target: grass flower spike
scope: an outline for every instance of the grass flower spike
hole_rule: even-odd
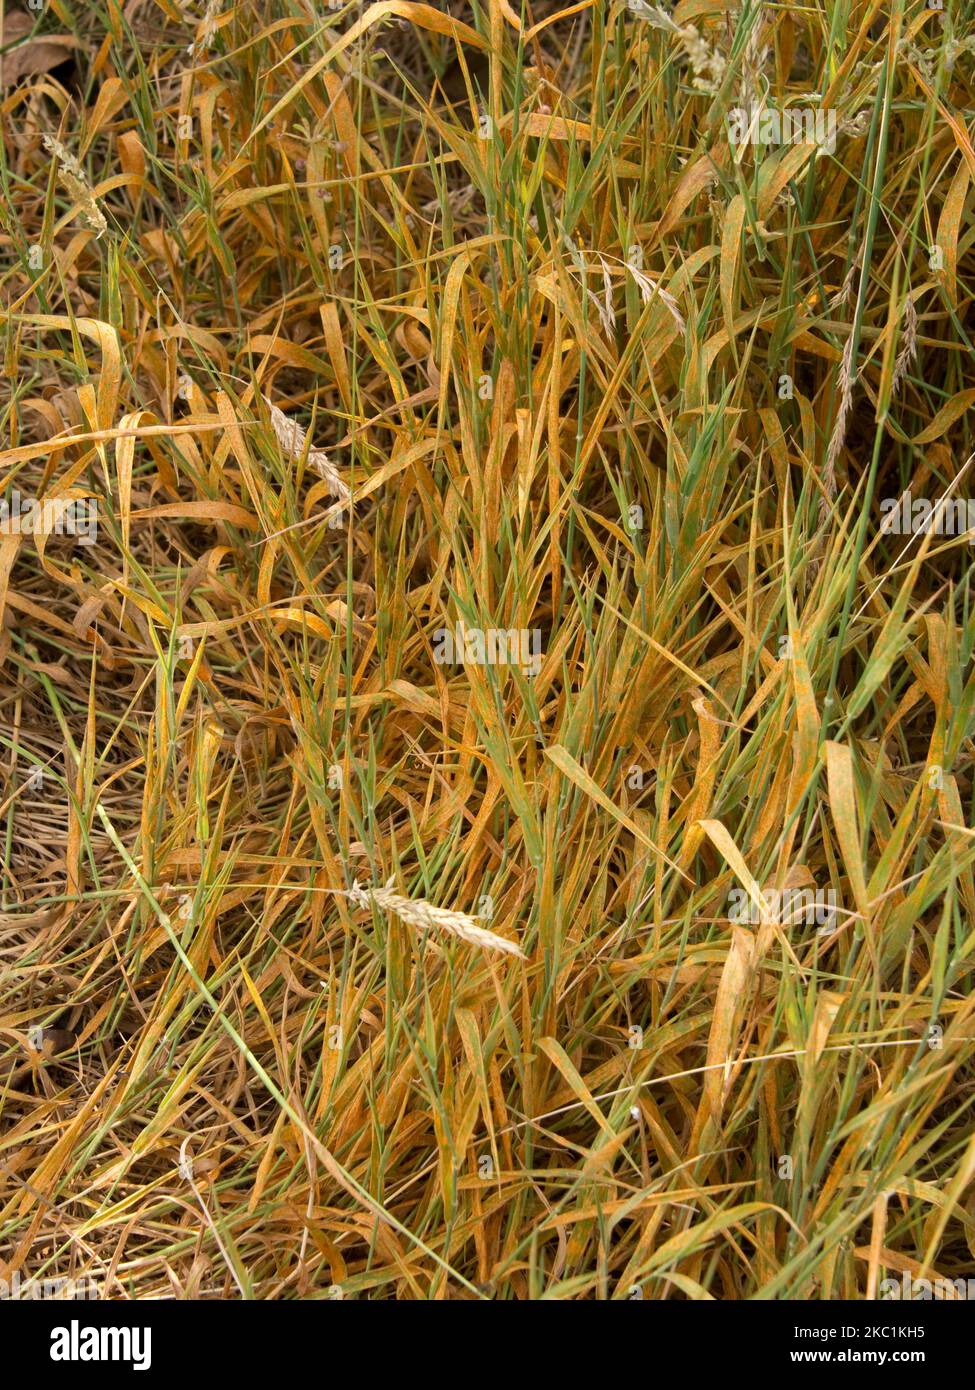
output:
[[[405,922],[421,931],[430,930],[447,933],[479,948],[500,951],[525,959],[525,954],[516,944],[484,928],[474,917],[464,913],[435,906],[421,900],[412,900],[395,893],[391,878],[384,887],[362,888],[357,881],[347,895],[355,907],[367,908],[372,902],[385,913],[395,913]]]
[[[273,431],[285,455],[295,460],[305,457],[307,442],[307,433],[298,422],[290,418],[264,395],[265,403],[269,411]],[[328,484],[331,494],[346,503],[351,499],[350,491],[325,451],[312,447],[307,449],[307,464]]]
[[[46,133],[43,137],[44,148],[58,160],[58,180],[78,205],[87,223],[96,233],[96,239],[101,237],[107,229],[108,224],[97,203],[94,192],[79,162],[58,139]]]

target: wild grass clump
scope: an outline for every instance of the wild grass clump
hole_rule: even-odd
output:
[[[972,273],[975,268],[972,6],[868,5],[449,3],[118,5],[53,0],[3,16],[1,488],[0,1276],[94,1278],[105,1297],[495,1299],[873,1299],[887,1277],[966,1278],[975,1252],[975,928]],[[94,544],[63,521],[82,502],[98,507]]]

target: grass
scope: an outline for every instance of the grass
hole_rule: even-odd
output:
[[[41,11],[6,12],[2,37],[2,489],[51,504],[41,528],[0,535],[0,1276],[94,1278],[105,1297],[448,1299],[874,1299],[888,1277],[967,1278],[975,1255],[974,621],[968,524],[901,535],[881,524],[899,501],[967,500],[973,476],[973,6],[815,0],[803,6],[684,2],[671,14],[612,3],[304,5],[48,0]],[[732,122],[761,105],[831,117],[835,139],[736,144]],[[92,504],[95,543],[57,531],[56,517]]]

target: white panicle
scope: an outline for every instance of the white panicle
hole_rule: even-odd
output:
[[[198,36],[187,50],[188,55],[193,57],[209,50],[212,46],[216,31],[216,20],[221,0],[208,0],[207,5],[198,32]]]
[[[842,358],[839,383],[840,401],[832,435],[829,444],[823,477],[827,496],[820,499],[820,512],[824,522],[829,514],[829,501],[835,499],[837,492],[836,474],[835,469],[845,440],[849,413],[852,404],[854,383],[856,378],[853,363],[853,351],[854,335],[851,329]]]
[[[448,933],[480,948],[498,950],[526,960],[525,954],[516,944],[484,928],[470,915],[434,906],[422,900],[410,900],[393,891],[391,878],[384,887],[363,888],[356,881],[348,894],[351,903],[358,908],[367,908],[372,902],[384,912],[393,912],[408,924],[423,931],[432,929]]]
[[[686,330],[686,324],[675,297],[644,273],[627,261],[626,265],[629,272],[634,279],[640,291],[642,302],[646,305],[656,295],[671,315],[682,333]]]
[[[917,356],[917,342],[918,320],[916,309],[912,298],[908,296],[904,310],[903,329],[904,334],[902,344],[894,365],[891,388],[891,396],[897,393],[903,380]]]
[[[605,257],[599,254],[603,278],[604,292],[602,301],[596,300],[597,313],[605,333],[610,336],[614,333],[616,325],[615,313],[612,302],[613,292],[613,286],[610,269]]]
[[[644,5],[634,11],[636,16],[643,19],[653,27],[669,32],[678,38],[694,75],[692,85],[699,91],[713,95],[717,93],[724,78],[727,64],[724,55],[709,45],[694,25],[679,25],[659,6]]]
[[[265,396],[264,400],[270,413],[272,428],[282,449],[289,457],[298,460],[305,456],[307,439],[305,431],[298,422],[289,418]],[[307,453],[307,463],[328,485],[330,493],[347,503],[352,497],[349,489],[324,451],[311,447]]]
[[[44,148],[58,160],[58,179],[79,206],[88,225],[95,231],[97,240],[106,231],[108,225],[105,218],[97,204],[94,192],[79,162],[58,139],[46,133],[43,137]]]
[[[847,271],[840,289],[829,299],[828,306],[831,310],[843,307],[849,300],[853,287],[854,280],[858,269],[858,258],[856,258]]]

